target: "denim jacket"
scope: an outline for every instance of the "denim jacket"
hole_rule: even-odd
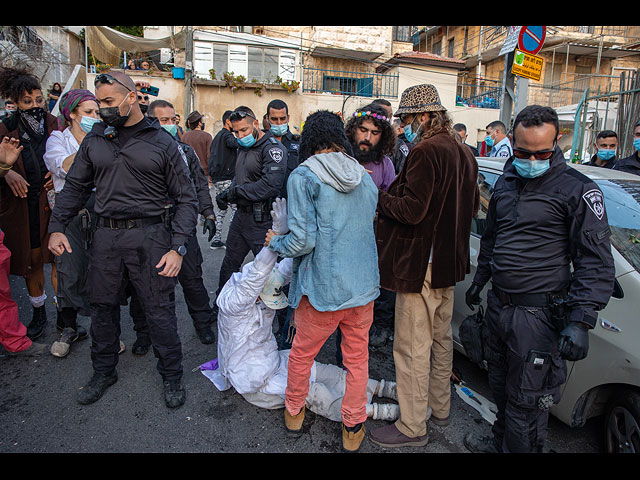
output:
[[[379,276],[377,250],[374,231],[374,219],[378,196],[378,191],[371,177],[355,159],[339,152],[313,155],[292,172],[287,183],[288,199],[288,234],[271,238],[269,247],[281,256],[294,258],[293,271],[289,293],[289,306],[297,309],[301,296],[306,295],[314,309],[321,311],[334,311],[366,305],[379,296]]]

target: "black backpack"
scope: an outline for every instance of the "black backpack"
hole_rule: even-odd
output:
[[[459,332],[460,341],[470,361],[477,364],[482,364],[485,359],[484,350],[484,339],[486,335],[486,329],[484,321],[484,312],[482,307],[480,306],[477,313],[467,316],[460,325]]]

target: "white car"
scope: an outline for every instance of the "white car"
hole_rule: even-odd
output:
[[[612,252],[615,263],[616,279],[615,291],[607,306],[600,312],[596,328],[590,332],[590,346],[588,355],[583,361],[567,362],[567,380],[563,388],[561,401],[550,410],[560,421],[572,427],[582,427],[588,419],[600,415],[605,415],[604,425],[605,447],[608,452],[640,452],[640,176],[592,166],[569,164],[597,183],[604,195],[606,211],[612,232]],[[455,287],[455,302],[452,323],[455,349],[465,354],[458,333],[460,324],[466,316],[473,314],[465,303],[465,293],[474,277],[480,245],[480,238],[490,196],[504,166],[504,160],[478,158],[481,208],[473,222],[470,242],[471,256],[471,273]],[[487,291],[490,287],[490,281],[482,293],[485,311]]]

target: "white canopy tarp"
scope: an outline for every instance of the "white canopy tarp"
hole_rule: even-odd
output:
[[[113,65],[118,64],[120,57],[122,51],[133,53],[145,52],[163,48],[180,49],[184,49],[186,36],[184,29],[173,35],[157,39],[151,39],[133,36],[117,31],[106,26],[87,26],[85,30],[85,36],[88,47],[95,58],[101,62]]]

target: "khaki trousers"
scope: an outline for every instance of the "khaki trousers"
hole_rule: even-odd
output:
[[[427,433],[426,417],[428,405],[432,410],[432,415],[439,418],[449,417],[450,407],[450,381],[453,359],[453,346],[451,326],[454,287],[435,289],[431,288],[432,265],[429,264],[421,293],[398,293],[396,297],[394,342],[393,352],[396,370],[396,379],[400,417],[395,424],[399,431],[409,437],[423,436]]]

